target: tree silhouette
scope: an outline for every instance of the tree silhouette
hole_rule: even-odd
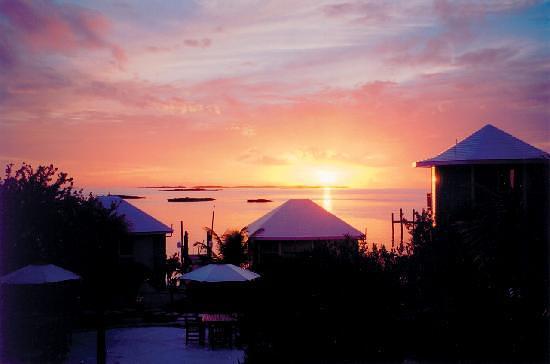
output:
[[[215,242],[218,248],[218,254],[212,253],[214,260],[221,262],[238,266],[246,265],[248,258],[248,242],[247,227],[245,227],[240,230],[227,230],[222,236],[218,235],[215,231],[205,226],[206,231],[212,234],[212,238]],[[195,246],[199,245],[202,249],[206,249],[206,244],[198,242],[193,245]]]
[[[35,167],[24,163],[16,171],[13,164],[6,165],[4,178],[0,178],[0,273],[4,274],[28,264],[45,263],[53,263],[75,272],[83,277],[85,286],[92,285],[103,276],[109,277],[108,285],[117,286],[116,278],[123,278],[117,260],[119,242],[128,238],[128,228],[123,216],[119,216],[114,213],[116,206],[105,209],[93,195],[86,195],[80,190],[75,189],[73,179],[52,165]]]

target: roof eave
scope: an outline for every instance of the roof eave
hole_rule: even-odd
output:
[[[427,160],[416,162],[415,165],[416,168],[427,168],[437,166],[467,165],[478,165],[501,164],[539,164],[548,163],[550,159],[544,158],[534,158],[530,159],[496,159],[474,160],[459,160],[449,161]]]
[[[423,168],[432,167],[434,162],[432,161],[426,160],[424,161],[419,161],[414,163],[414,167],[417,168]]]
[[[135,235],[151,235],[172,234],[173,232],[173,230],[165,230],[161,231],[129,231],[130,234]]]
[[[312,237],[267,237],[257,236],[253,237],[254,240],[261,241],[315,241],[336,240],[345,240],[349,238],[352,239],[360,239],[364,237],[364,235],[354,235],[344,236],[340,235],[338,236],[334,236]]]

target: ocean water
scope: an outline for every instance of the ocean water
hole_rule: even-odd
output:
[[[327,210],[339,217],[362,232],[367,232],[367,242],[391,246],[391,212],[395,213],[397,218],[399,214],[399,209],[403,208],[406,217],[412,218],[412,209],[420,210],[426,206],[426,189],[363,189],[341,188],[223,188],[218,191],[195,191],[169,192],[154,188],[97,188],[86,190],[96,195],[107,194],[122,194],[144,196],[144,199],[136,199],[128,201],[167,225],[173,226],[174,232],[172,236],[167,238],[167,255],[178,251],[177,244],[180,239],[180,221],[184,222],[184,229],[189,232],[190,249],[194,253],[196,248],[191,245],[197,241],[203,242],[206,238],[206,233],[204,228],[211,225],[212,211],[215,211],[214,230],[220,235],[229,229],[241,229],[283,203],[289,199],[311,199]],[[166,200],[175,197],[214,197],[216,201],[175,203]],[[247,199],[268,199],[274,201],[269,203],[248,203]],[[395,225],[395,240],[399,240],[399,226]],[[409,238],[406,232],[405,240]]]

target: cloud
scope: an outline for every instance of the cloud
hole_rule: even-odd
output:
[[[382,48],[391,55],[386,59],[393,64],[398,65],[412,66],[423,65],[439,65],[443,64],[447,65],[451,63],[453,59],[453,52],[454,48],[452,42],[444,36],[439,36],[426,40],[425,39],[419,40],[410,38],[405,41],[399,43],[400,45],[395,44],[387,45]]]
[[[478,1],[463,1],[459,2],[446,0],[437,0],[433,2],[433,7],[435,14],[450,23],[462,21],[466,21],[469,19],[481,17],[494,13],[507,12],[521,9],[542,3],[540,0],[500,0]]]
[[[192,3],[192,12],[183,4],[180,13],[161,8],[161,21],[151,5],[133,5],[129,10],[102,2],[90,3],[96,10],[55,1],[0,0],[0,69],[0,100],[0,155],[37,156],[53,161],[73,159],[75,168],[95,164],[94,170],[110,171],[96,180],[111,181],[113,170],[159,164],[163,169],[157,179],[177,173],[173,167],[184,164],[194,171],[193,178],[211,178],[202,166],[207,165],[215,178],[233,178],[235,168],[250,167],[249,179],[269,183],[264,178],[285,178],[304,166],[337,166],[354,171],[368,168],[393,170],[394,174],[365,175],[364,181],[375,178],[383,185],[411,185],[410,162],[443,149],[455,138],[491,122],[539,146],[547,146],[550,93],[547,47],[539,33],[541,23],[530,20],[522,9],[530,4],[505,1],[461,2],[408,2],[340,1],[319,7],[318,2],[263,2],[257,8],[237,3],[229,9],[221,3]],[[121,164],[106,167],[113,159]],[[123,71],[115,66],[124,62]]]
[[[201,39],[185,39],[183,43],[184,43],[184,45],[188,47],[199,48],[207,48],[211,46],[212,42],[212,40],[208,38],[205,38]]]
[[[125,52],[121,47],[107,40],[106,35],[110,27],[110,21],[99,13],[76,5],[61,4],[46,0],[29,1],[17,0],[0,0],[0,22],[2,33],[8,33],[12,51],[12,58],[20,58],[25,56],[24,52],[51,52],[66,55],[71,55],[80,50],[106,49],[110,52],[114,60],[120,65],[124,64],[127,59]],[[0,59],[6,59],[5,34],[0,42]],[[13,49],[17,49],[21,54],[13,55]]]
[[[283,158],[271,156],[265,154],[260,151],[256,148],[250,148],[242,154],[237,157],[237,160],[243,163],[250,164],[258,166],[264,165],[273,166],[277,166],[288,165],[289,161]]]
[[[16,54],[16,50],[14,44],[10,40],[12,36],[10,29],[5,25],[0,22],[0,66],[5,69],[12,68],[15,64],[17,55]]]
[[[174,47],[158,46],[154,45],[150,45],[145,47],[145,50],[152,53],[165,52],[170,52],[174,50]]]
[[[510,59],[515,56],[519,53],[519,49],[515,49],[508,47],[502,47],[498,48],[488,48],[480,49],[465,53],[461,55],[457,58],[457,63],[462,65],[477,66],[494,67],[498,63],[506,62]]]
[[[353,2],[345,2],[336,4],[324,5],[323,10],[325,14],[330,17],[351,17],[356,23],[371,24],[379,24],[392,18],[391,11],[392,6],[390,2],[370,1],[363,2],[357,1]]]
[[[337,161],[341,162],[354,160],[349,153],[344,152],[332,149],[326,149],[314,146],[308,147],[297,150],[292,153],[293,159],[297,160],[317,162],[324,162]]]
[[[228,130],[237,132],[246,137],[252,137],[256,136],[256,130],[252,127],[248,125],[238,125],[234,124],[227,128]]]

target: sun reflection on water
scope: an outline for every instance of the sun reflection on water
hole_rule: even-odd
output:
[[[328,211],[331,212],[332,212],[332,207],[331,188],[329,187],[324,187],[323,192],[323,208]]]

